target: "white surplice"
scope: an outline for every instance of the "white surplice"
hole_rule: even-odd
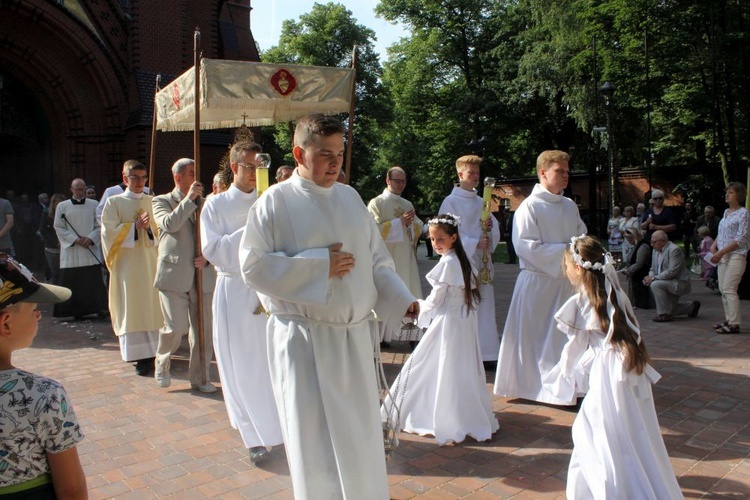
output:
[[[573,201],[559,194],[553,194],[537,184],[529,197],[522,202],[514,216],[513,242],[518,256],[521,270],[516,282],[507,317],[501,343],[494,387],[495,394],[506,397],[515,397],[559,405],[573,405],[576,401],[562,400],[542,387],[542,376],[558,363],[565,341],[556,328],[554,314],[575,291],[564,273],[562,265],[563,253],[571,238],[586,233],[588,229],[580,218],[578,208]]]
[[[452,192],[443,202],[440,208],[439,214],[449,213],[460,216],[459,233],[466,253],[472,261],[473,266],[478,270],[483,269],[483,250],[476,248],[482,237],[481,218],[483,202],[475,190],[468,191],[459,187],[454,187]],[[494,291],[493,285],[481,284],[480,289],[481,300],[478,310],[478,323],[480,347],[483,361],[497,361],[500,342],[496,319]],[[487,251],[488,257],[488,268],[494,277],[494,265],[492,261],[492,254],[500,239],[499,227],[495,218],[490,215],[493,227],[489,233],[490,239],[490,245]]]
[[[654,403],[651,385],[659,380],[660,375],[648,364],[642,374],[626,370],[623,353],[608,340],[588,299],[584,294],[577,294],[569,299],[553,318],[558,327],[567,337],[560,363],[546,374],[545,385],[560,398],[574,401],[581,382],[589,388],[572,428],[574,446],[567,476],[567,497],[573,499],[642,499],[646,500],[679,499],[683,497],[662,438]]]
[[[239,249],[248,211],[257,198],[257,192],[244,193],[232,184],[227,191],[208,197],[201,213],[201,239],[203,256],[216,268],[217,276],[213,299],[213,343],[226,407],[231,425],[239,431],[245,447],[275,446],[283,441],[271,383],[267,354],[266,326],[267,318],[264,313],[256,314],[259,303],[259,299],[255,290],[245,284],[240,273]]]
[[[423,227],[423,222],[415,216],[410,226],[405,227],[400,218],[402,214],[414,209],[412,203],[400,196],[385,189],[381,195],[371,200],[367,207],[378,227],[388,250],[392,256],[397,274],[402,278],[413,295],[419,299],[423,297],[415,249]],[[399,331],[388,328],[381,324],[381,340],[388,341],[399,338]]]
[[[252,208],[242,242],[241,255],[243,278],[256,288],[271,316],[269,323],[269,358],[295,496],[299,499],[389,499],[373,354],[378,331],[372,310],[389,325],[398,325],[408,307],[415,299],[395,272],[394,265],[377,228],[357,192],[349,186],[337,183],[329,188],[320,187],[294,173],[290,180],[270,187]],[[342,277],[329,278],[329,245],[343,243],[342,251],[353,253],[357,263],[350,273]]]
[[[492,411],[479,345],[477,327],[477,310],[466,308],[464,280],[460,263],[453,250],[441,257],[440,262],[425,276],[433,288],[428,298],[420,302],[419,327],[427,327],[427,331],[393,383],[381,409],[381,419],[394,423],[400,418],[400,428],[406,432],[422,435],[433,435],[440,446],[450,441],[460,443],[469,435],[478,441],[487,441],[500,426]]]

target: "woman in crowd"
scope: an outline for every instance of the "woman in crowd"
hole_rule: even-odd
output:
[[[620,271],[627,276],[629,281],[628,294],[632,304],[635,308],[650,309],[650,293],[648,288],[642,282],[643,278],[648,275],[651,264],[651,260],[652,250],[648,240],[644,238],[643,231],[637,227],[630,227],[625,232],[625,238],[633,248],[625,267]]]
[[[620,226],[620,233],[624,236],[629,228],[640,227],[640,220],[635,215],[635,209],[631,206],[626,206],[623,211],[623,217]],[[628,264],[631,255],[635,247],[625,238],[622,245],[622,262],[625,266]]]
[[[58,284],[60,269],[60,244],[54,228],[54,215],[58,204],[66,199],[64,195],[59,193],[54,193],[51,198],[49,205],[43,210],[39,224],[39,234],[43,241],[45,257],[50,270],[50,283],[54,284]]]
[[[644,238],[649,241],[653,232],[660,229],[666,233],[671,241],[674,237],[677,226],[677,221],[673,213],[670,208],[665,206],[665,196],[664,192],[658,189],[653,189],[651,201],[653,201],[653,205],[644,212],[641,227],[645,232]]]
[[[748,210],[744,206],[747,191],[746,186],[738,182],[730,182],[727,186],[725,192],[725,200],[729,207],[719,225],[718,236],[711,248],[712,257],[711,262],[718,265],[719,288],[722,296],[726,322],[714,325],[716,332],[722,334],[740,334],[741,310],[737,292],[739,283],[745,271],[747,251],[750,244],[750,235]]]
[[[622,221],[621,208],[615,205],[612,210],[611,218],[609,219],[607,227],[608,243],[608,250],[616,259],[621,257],[623,238],[620,228]]]

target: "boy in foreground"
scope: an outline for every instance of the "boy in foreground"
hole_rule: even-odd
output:
[[[0,496],[13,494],[28,498],[51,498],[84,499],[88,497],[85,475],[81,466],[76,446],[84,438],[65,390],[57,381],[13,367],[11,357],[13,352],[30,346],[37,333],[41,314],[37,307],[38,303],[62,303],[72,295],[68,288],[38,283],[27,269],[4,253],[0,253]]]

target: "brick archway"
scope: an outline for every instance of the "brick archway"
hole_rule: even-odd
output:
[[[121,162],[122,126],[127,108],[124,60],[125,45],[119,51],[107,48],[109,40],[102,38],[100,26],[87,25],[62,5],[52,2],[25,0],[3,2],[0,11],[3,22],[0,28],[0,68],[10,81],[16,80],[32,95],[48,124],[48,134],[44,139],[46,152],[41,165],[25,165],[26,168],[39,170],[35,178],[42,178],[45,185],[38,190],[61,191],[73,177],[84,177],[90,182],[101,185],[102,168]],[[0,151],[0,167],[4,171],[15,166],[6,163],[17,161],[18,157],[9,158]],[[15,102],[17,106],[30,105],[34,103]],[[20,156],[26,158],[36,157],[30,153]],[[119,12],[111,12],[109,16],[120,16]]]

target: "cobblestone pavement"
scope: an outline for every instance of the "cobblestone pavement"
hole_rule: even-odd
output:
[[[46,307],[39,334],[32,348],[16,353],[15,365],[60,380],[69,392],[87,438],[78,447],[92,498],[256,498],[293,499],[283,447],[272,450],[272,459],[253,467],[237,432],[229,425],[221,394],[205,395],[191,392],[187,378],[187,348],[183,345],[172,364],[172,387],[160,390],[152,378],[136,377],[132,365],[120,361],[118,344],[107,321],[67,322],[52,320]],[[691,297],[702,301],[699,318],[658,324],[650,321],[653,311],[637,310],[654,365],[664,378],[653,388],[661,429],[680,485],[686,498],[750,498],[750,330],[740,335],[716,335],[710,325],[723,319],[720,297],[695,280]],[[391,498],[397,499],[502,498],[564,498],[566,472],[572,445],[570,427],[576,415],[573,411],[517,400],[493,397],[492,406],[502,426],[489,443],[470,441],[440,448],[432,439],[400,434],[401,443],[388,465]],[[502,327],[518,269],[516,265],[495,264],[498,326]],[[396,345],[382,354],[385,363],[402,364],[407,348]],[[421,257],[422,276],[435,262]],[[750,302],[741,302],[745,318],[750,318]],[[495,374],[488,373],[488,392]],[[214,365],[212,380],[219,379]]]

